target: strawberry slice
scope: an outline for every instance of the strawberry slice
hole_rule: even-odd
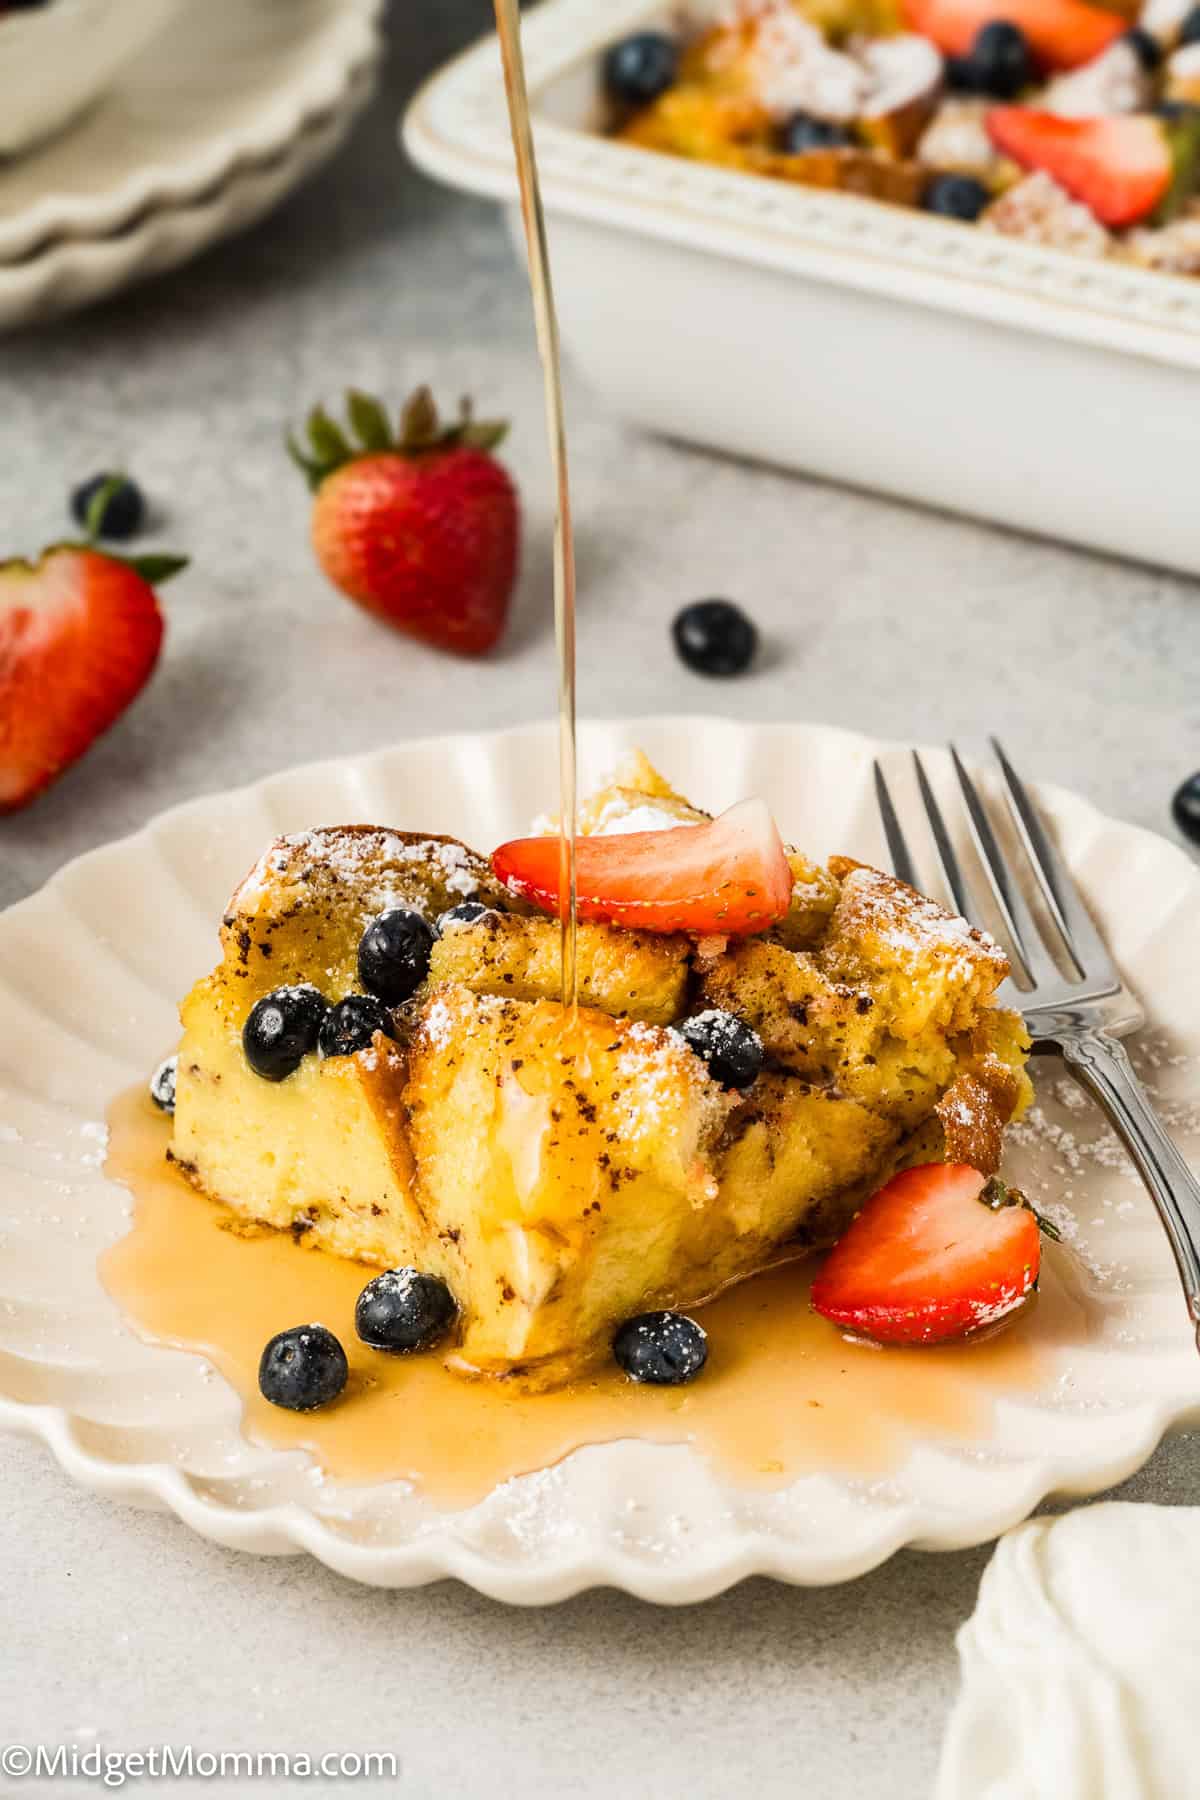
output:
[[[1128,28],[1125,19],[1118,14],[1082,0],[903,0],[903,15],[911,29],[931,39],[945,55],[960,57],[967,55],[981,27],[1002,20],[1020,27],[1035,59],[1047,70],[1070,70],[1091,61]]]
[[[899,1173],[870,1199],[831,1252],[812,1287],[812,1304],[820,1314],[855,1333],[889,1344],[928,1344],[960,1337],[1001,1320],[1019,1307],[1036,1284],[1040,1265],[1039,1220],[1018,1192],[964,1164],[927,1164]]]
[[[584,920],[600,920],[651,931],[737,936],[762,932],[788,911],[793,878],[774,821],[761,799],[740,802],[711,823],[659,831],[582,837],[577,840],[577,915]],[[492,853],[492,870],[512,891],[555,915],[566,910],[560,890],[560,845],[555,835],[511,840]]]
[[[990,139],[1000,151],[1026,167],[1046,172],[1074,197],[1084,203],[1101,223],[1113,229],[1135,224],[1163,205],[1181,172],[1181,162],[1194,157],[1194,129],[1186,125],[1177,132],[1166,119],[1128,114],[1082,120],[1024,107],[996,107],[985,116]]]
[[[158,658],[164,623],[149,578],[161,580],[183,564],[176,558],[147,558],[137,565],[86,547],[61,546],[45,551],[37,563],[14,561],[0,564],[0,813],[21,808],[73,763],[120,715],[145,684]]]

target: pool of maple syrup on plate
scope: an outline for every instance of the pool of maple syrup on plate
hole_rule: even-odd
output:
[[[266,1227],[256,1227],[194,1190],[166,1158],[171,1126],[140,1087],[120,1097],[111,1110],[107,1173],[135,1197],[131,1229],[101,1259],[102,1280],[140,1336],[203,1354],[232,1384],[244,1403],[243,1429],[254,1442],[310,1450],[330,1477],[363,1483],[401,1477],[446,1505],[470,1505],[507,1479],[553,1465],[576,1448],[620,1439],[689,1444],[744,1487],[781,1487],[808,1471],[835,1470],[870,1478],[898,1465],[914,1440],[984,1439],[998,1395],[1028,1393],[1044,1379],[1053,1347],[1080,1341],[1082,1308],[1047,1257],[1039,1299],[1015,1325],[984,1341],[922,1350],[881,1349],[849,1341],[809,1308],[807,1262],[788,1262],[732,1288],[700,1311],[710,1339],[710,1362],[694,1385],[676,1389],[639,1388],[612,1367],[558,1391],[531,1395],[504,1381],[470,1380],[447,1369],[435,1354],[394,1358],[360,1343],[353,1326],[355,1300],[373,1271]],[[308,1414],[288,1413],[263,1400],[256,1381],[261,1350],[276,1330],[313,1319],[328,1325],[347,1350],[351,1372],[346,1391],[333,1406]]]
[[[1032,1391],[1043,1377],[1052,1347],[1079,1339],[1081,1308],[1046,1257],[1040,1297],[1016,1326],[985,1341],[927,1350],[887,1350],[850,1342],[809,1308],[807,1266],[793,1259],[732,1288],[702,1309],[711,1353],[703,1376],[689,1388],[657,1389],[632,1385],[614,1366],[556,1392],[529,1395],[511,1383],[465,1379],[435,1356],[391,1357],[360,1344],[353,1327],[355,1301],[372,1272],[266,1227],[256,1227],[192,1189],[166,1156],[171,1127],[141,1089],[118,1098],[111,1111],[107,1172],[135,1198],[131,1230],[101,1260],[101,1278],[141,1336],[208,1356],[243,1399],[245,1433],[255,1441],[311,1451],[328,1475],[357,1483],[404,1477],[446,1505],[471,1505],[507,1479],[553,1465],[578,1447],[621,1439],[690,1443],[720,1469],[747,1486],[781,1487],[805,1472],[833,1469],[872,1476],[898,1464],[913,1440],[984,1438],[997,1395]],[[576,1001],[575,912],[575,579],[557,327],[520,46],[517,0],[495,0],[522,200],[556,496],[554,592],[559,675],[559,752],[564,1034],[571,1031]],[[277,1330],[316,1319],[329,1326],[347,1349],[351,1374],[343,1397],[323,1411],[294,1415],[263,1400],[256,1380],[262,1348]]]

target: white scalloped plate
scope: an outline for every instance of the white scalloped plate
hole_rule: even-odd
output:
[[[211,196],[239,170],[280,158],[310,127],[341,108],[353,78],[378,54],[382,0],[207,0],[184,9],[125,70],[96,106],[61,135],[26,155],[0,163],[0,263],[16,262],[61,239],[105,237],[149,213],[191,205]]]
[[[256,223],[337,151],[376,89],[375,64],[370,61],[358,70],[329,112],[318,114],[282,152],[259,163],[239,163],[224,184],[181,205],[166,205],[140,215],[125,228],[96,238],[68,237],[54,241],[40,253],[12,264],[0,263],[0,330],[9,330],[91,304],[137,282],[179,266],[209,246]]]
[[[769,1494],[739,1490],[687,1447],[626,1443],[583,1449],[555,1468],[515,1479],[466,1512],[440,1511],[402,1482],[354,1488],[325,1479],[305,1454],[256,1447],[240,1436],[238,1399],[195,1355],[146,1345],[125,1328],[96,1278],[96,1255],[125,1230],[129,1196],[104,1178],[101,1120],[112,1097],[149,1070],[175,1037],[177,998],[215,959],[217,922],[230,887],[274,832],[362,819],[450,831],[485,846],[522,827],[553,795],[553,729],[539,725],[504,733],[417,741],[359,758],[313,765],[169,811],[136,835],[79,859],[0,921],[0,1423],[42,1437],[74,1479],[107,1494],[169,1508],[207,1538],[268,1554],[307,1550],[345,1574],[380,1585],[408,1586],[450,1574],[508,1602],[547,1602],[604,1582],[665,1603],[700,1600],[755,1572],[813,1584],[863,1573],[905,1544],[946,1550],[984,1541],[1025,1516],[1048,1493],[1091,1493],[1133,1472],[1167,1429],[1200,1409],[1200,1368],[1157,1217],[1117,1151],[1048,1062],[1039,1073],[1042,1109],[1015,1152],[1022,1176],[1066,1229],[1087,1319],[1076,1340],[1059,1345],[1037,1388],[1000,1395],[984,1441],[915,1440],[904,1463],[876,1482],[828,1471]],[[1080,799],[1049,789],[1042,796],[1062,846],[1153,1020],[1142,1061],[1165,1109],[1200,1162],[1200,1119],[1190,1101],[1200,1060],[1200,872],[1170,843],[1104,818]],[[902,792],[909,774],[903,752],[821,726],[748,726],[713,719],[658,719],[583,728],[584,776],[596,777],[626,745],[641,743],[689,793],[717,808],[752,790],[766,795],[787,835],[822,856],[836,848],[881,860],[870,785],[871,757],[880,750]]]

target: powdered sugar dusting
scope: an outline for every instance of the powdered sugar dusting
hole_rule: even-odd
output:
[[[1200,205],[1193,201],[1181,215],[1162,227],[1133,230],[1126,239],[1127,246],[1134,259],[1146,266],[1170,273],[1195,276],[1200,273]]]
[[[1048,175],[1040,171],[1024,178],[985,210],[979,221],[980,228],[1031,242],[1093,256],[1105,256],[1111,240],[1108,233],[1087,207],[1076,201]]]
[[[1080,68],[1058,77],[1048,85],[1039,103],[1046,110],[1068,117],[1085,118],[1136,112],[1148,108],[1154,94],[1154,83],[1131,44],[1119,39],[1105,52]]]
[[[454,1016],[444,997],[438,995],[433,998],[424,1011],[421,1022],[421,1031],[428,1042],[439,1049],[444,1048],[452,1041],[455,1028]]]
[[[783,120],[800,110],[832,122],[850,122],[864,110],[873,84],[868,70],[850,56],[831,48],[821,32],[786,0],[760,8],[753,56],[754,82],[759,101],[774,118]]]
[[[920,138],[917,148],[918,159],[934,168],[967,172],[987,171],[999,160],[984,123],[989,103],[979,100],[945,100]]]
[[[635,1143],[660,1133],[665,1120],[682,1119],[680,1104],[681,1088],[690,1094],[698,1109],[694,1115],[701,1136],[724,1118],[732,1103],[677,1032],[637,1022],[621,1026],[618,1040],[621,1047],[617,1059],[617,1102],[622,1140]]]
[[[321,827],[275,839],[234,894],[233,907],[250,911],[281,878],[303,878],[305,858],[340,884],[369,892],[371,904],[384,908],[405,903],[409,896],[403,888],[388,885],[395,872],[409,867],[415,871],[432,868],[445,889],[464,898],[474,897],[479,889],[482,864],[460,843],[429,838],[412,838],[384,828],[361,830]]]
[[[1097,1104],[1057,1061],[1036,1058],[1030,1068],[1038,1100],[1022,1120],[1006,1130],[1006,1153],[1012,1176],[1059,1231],[1074,1258],[1111,1296],[1126,1293],[1131,1285],[1120,1245],[1123,1227],[1140,1228],[1151,1205],[1134,1164]],[[1161,1033],[1148,1031],[1128,1043],[1131,1059],[1153,1106],[1184,1152],[1200,1144],[1200,1103],[1195,1096],[1199,1059],[1180,1054]]]
[[[1008,969],[1007,959],[997,942],[960,916],[949,914],[933,900],[904,888],[889,877],[870,869],[858,868],[847,874],[843,889],[843,904],[849,907],[856,926],[864,925],[891,954],[899,967],[910,968],[936,954],[946,960],[951,979],[966,981],[982,963],[990,964],[1000,978]]]

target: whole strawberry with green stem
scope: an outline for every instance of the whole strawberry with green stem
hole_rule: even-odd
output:
[[[422,386],[406,402],[394,431],[380,402],[352,389],[347,396],[348,431],[318,406],[309,416],[305,443],[289,438],[289,450],[315,492],[311,526],[313,547],[323,571],[343,593],[394,626],[436,646],[468,654],[482,653],[495,645],[506,623],[517,571],[520,531],[519,503],[513,480],[491,453],[507,431],[503,423],[476,421],[466,400],[456,424],[442,425],[429,389]]]

